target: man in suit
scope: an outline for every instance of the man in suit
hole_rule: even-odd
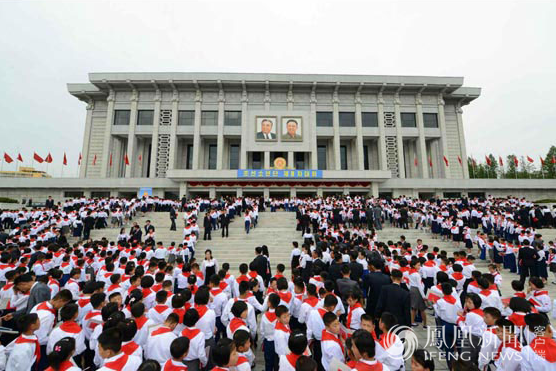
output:
[[[148,235],[150,232],[155,230],[155,227],[152,225],[150,220],[147,220],[145,225],[144,226],[145,235]]]
[[[329,279],[335,283],[335,286],[337,281],[337,280],[341,278],[342,276],[341,269],[343,264],[342,262],[342,258],[341,254],[337,253],[339,254],[334,254],[334,259],[331,264],[329,270],[328,268]],[[336,285],[336,290],[337,290],[337,286]]]
[[[358,256],[358,255],[357,251],[351,251],[350,254],[350,261],[349,265],[350,271],[350,278],[358,283],[359,281],[363,275],[363,265],[357,262],[356,260]]]
[[[267,277],[267,261],[266,257],[262,255],[262,247],[256,247],[255,250],[256,256],[252,262],[253,266],[255,269],[258,275],[264,278]]]
[[[350,269],[347,264],[342,266],[341,270],[342,278],[338,279],[336,282],[338,290],[338,295],[343,298],[346,294],[355,290],[359,289],[358,283],[350,278]]]
[[[172,206],[170,206],[170,215],[171,225],[170,230],[172,231],[176,231],[176,225],[175,221],[177,217],[177,213],[174,207]]]
[[[27,273],[17,277],[14,281],[14,286],[18,292],[29,292],[29,298],[26,307],[1,318],[4,320],[9,320],[12,318],[17,318],[25,314],[28,314],[35,305],[51,299],[51,293],[49,287],[45,284],[41,282],[35,281],[34,277],[31,274]]]
[[[207,236],[209,241],[210,239],[211,241],[212,220],[211,222],[210,211],[211,210],[207,210],[205,213],[204,220],[203,218],[204,235],[203,240],[207,240]]]
[[[391,283],[390,278],[386,275],[381,272],[383,265],[382,260],[371,260],[369,267],[370,272],[366,279],[364,283],[365,288],[368,292],[366,309],[367,313],[375,313],[376,305],[377,307],[378,300],[382,287]]]
[[[142,236],[142,231],[137,222],[134,222],[129,234],[130,236],[130,241],[134,241],[141,242]]]
[[[95,220],[92,216],[92,215],[91,211],[88,211],[86,216],[83,221],[83,228],[84,226],[83,233],[83,239],[85,240],[89,239],[90,235],[90,230],[94,229]]]
[[[532,277],[534,274],[535,263],[538,258],[538,254],[535,248],[531,247],[528,240],[526,238],[523,242],[523,247],[519,250],[518,257],[518,261],[521,269],[520,280],[523,283],[525,283],[526,277]]]
[[[389,284],[382,286],[375,310],[375,318],[379,318],[385,312],[389,312],[396,316],[398,322],[397,324],[401,326],[411,326],[410,307],[410,295],[407,287],[401,283],[403,276],[402,272],[396,269],[394,269],[391,273],[392,284]]]
[[[222,238],[227,237],[228,237],[228,232],[230,221],[230,217],[227,211],[225,209],[220,215],[219,220],[222,232]]]
[[[51,196],[49,196],[45,203],[45,207],[50,209],[54,208],[54,201]]]
[[[273,123],[271,120],[267,119],[263,119],[261,123],[261,131],[257,132],[256,139],[269,140],[275,140],[276,138],[276,134],[272,132]]]

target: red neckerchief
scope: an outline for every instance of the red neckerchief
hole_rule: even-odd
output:
[[[429,260],[425,262],[424,265],[425,266],[429,267],[433,267],[436,266],[435,262],[430,260]]]
[[[218,288],[214,288],[210,290],[210,293],[214,296],[216,296],[220,294],[221,292],[222,294],[222,290]]]
[[[258,277],[258,273],[255,271],[250,271],[248,274],[251,278],[256,279]]]
[[[310,304],[309,305],[314,308],[318,303],[319,301],[320,300],[316,297],[308,297],[308,298],[304,300],[304,303]]]
[[[278,292],[278,294],[281,300],[287,303],[289,303],[291,301],[292,297],[292,293],[290,292],[285,293],[283,292]]]
[[[144,299],[148,297],[152,292],[150,288],[142,288],[142,295]]]
[[[548,291],[544,290],[541,291],[539,290],[535,291],[534,290],[533,294],[535,297],[543,295],[548,295]]]
[[[185,315],[186,309],[182,307],[183,308],[174,308],[172,312],[177,314],[179,318],[179,323],[182,323],[183,321],[183,316]]]
[[[68,333],[77,334],[81,332],[81,327],[74,321],[65,321],[59,326],[61,330]]]
[[[113,370],[118,371],[123,369],[127,363],[129,357],[127,354],[123,353],[122,352],[122,356],[116,360],[111,362],[105,363],[105,365],[104,366],[108,368]]]
[[[295,368],[297,360],[301,357],[301,355],[297,355],[293,353],[290,353],[286,355],[286,358],[292,367]]]
[[[539,356],[551,363],[556,363],[556,342],[554,339],[542,336],[537,336],[531,341],[530,345],[534,352]]]
[[[344,348],[342,343],[339,338],[325,329],[322,332],[322,337],[321,337],[323,342],[326,341],[333,341],[337,343],[340,347],[342,351],[342,353],[344,352]]]
[[[181,335],[191,340],[195,337],[201,332],[199,329],[193,328],[189,328],[185,327],[181,334]]]
[[[277,322],[275,328],[276,330],[280,330],[289,334],[291,331],[288,325],[284,325],[282,322],[278,321]]]
[[[495,336],[497,333],[497,327],[495,326],[491,326],[493,327],[487,327],[486,331],[489,332],[493,333]]]
[[[50,367],[47,368],[46,371],[65,371],[75,366],[73,364],[71,361],[65,360],[59,366],[57,370],[54,370],[54,368]]]
[[[10,282],[6,283],[2,288],[3,291],[6,291],[10,289],[14,286],[14,283]]]
[[[164,326],[157,329],[152,332],[152,336],[155,336],[160,334],[164,334],[173,331],[169,328]]]
[[[480,293],[482,295],[487,297],[491,295],[491,293],[492,293],[490,289],[483,289],[485,290],[481,290]]]
[[[133,341],[131,341],[126,344],[121,346],[121,350],[128,356],[133,354],[139,347],[139,345]]]
[[[374,364],[370,364],[360,361],[359,361],[355,363],[354,369],[358,371],[383,371],[383,364],[377,361],[373,361],[375,362]]]
[[[107,290],[109,292],[117,289],[120,288],[120,284],[113,284],[109,286]]]
[[[169,309],[168,305],[158,304],[154,307],[153,308],[157,313],[162,314],[162,312],[163,312]]]
[[[265,317],[266,317],[268,321],[272,323],[272,322],[276,321],[277,316],[276,315],[274,311],[275,310],[270,310],[265,313]]]
[[[514,297],[525,298],[526,298],[526,294],[523,292],[515,292],[514,295]]]
[[[326,314],[327,312],[328,311],[322,308],[318,308],[318,312],[321,318],[322,319],[325,313]]]
[[[205,315],[208,310],[208,307],[205,305],[199,305],[195,304],[194,307],[194,309],[196,309],[199,315],[199,319],[200,319]]]
[[[248,327],[247,326],[243,319],[238,317],[234,317],[230,322],[229,326],[232,333],[232,334],[235,333],[236,330],[242,326]]]
[[[137,325],[138,330],[141,330],[144,325],[148,320],[148,317],[147,319],[144,315],[142,316],[134,319]]]
[[[219,283],[219,286],[220,290],[225,290],[228,286],[229,285],[225,282],[223,281]]]
[[[449,269],[445,266],[447,265],[441,264],[439,267],[440,270],[445,272]]]
[[[521,328],[522,327],[526,326],[524,318],[526,314],[525,313],[513,312],[507,319],[514,323],[514,325],[515,325]]]
[[[452,274],[452,278],[453,276],[454,280],[458,281],[464,278],[463,274],[460,272],[455,272],[453,273]]]
[[[396,335],[392,333],[382,333],[379,339],[379,344],[386,350],[388,349],[395,343],[396,339]]]
[[[416,269],[412,268],[410,268],[408,272],[409,272],[410,275],[415,273],[419,273],[418,272]]]
[[[237,364],[236,362],[236,367],[242,364],[247,363],[248,363],[248,359],[247,358],[243,356],[239,356],[238,359]]]
[[[474,313],[480,316],[481,317],[485,316],[484,315],[483,311],[481,309],[478,308],[470,310],[470,313]]]
[[[183,365],[183,364],[180,366],[174,364],[172,359],[168,359],[170,360],[167,360],[165,364],[164,363],[163,371],[187,371],[187,366]]]
[[[41,357],[40,344],[38,340],[39,339],[35,337],[35,339],[29,339],[22,336],[24,335],[20,335],[16,340],[15,343],[17,344],[28,343],[35,344],[35,352],[36,364],[39,364],[39,361]]]
[[[160,291],[162,288],[162,284],[156,284],[152,286],[151,289],[152,290],[156,292]]]
[[[52,284],[59,286],[57,287],[60,287],[60,283],[56,280],[51,278],[49,280],[49,285],[53,285]],[[8,284],[4,285],[6,286],[10,285]],[[12,286],[8,287],[9,288]]]
[[[498,360],[500,357],[503,348],[511,348],[519,352],[521,352],[521,345],[518,340],[517,337],[513,337],[513,339],[508,339],[508,341],[501,343],[499,347],[498,348],[496,355],[494,356],[494,360]]]
[[[313,276],[312,279],[318,282],[322,282],[322,278],[319,276]]]
[[[356,303],[355,305],[349,307],[348,314],[346,321],[346,324],[348,328],[351,328],[352,315],[354,310],[358,308],[362,308],[361,304],[360,303]]]
[[[48,311],[54,315],[56,318],[57,314],[57,311],[53,308],[51,308],[47,303],[49,302],[42,302],[44,303],[39,304],[37,308],[37,312],[39,310],[44,310]]]
[[[90,297],[86,297],[84,298],[80,298],[77,303],[78,303],[79,307],[83,308],[85,306],[90,303]]]
[[[444,300],[450,304],[455,304],[457,300],[451,295],[445,295],[443,298]]]

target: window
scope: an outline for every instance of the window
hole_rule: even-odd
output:
[[[295,168],[298,169],[305,169],[305,153],[301,152],[295,152]]]
[[[188,144],[187,146],[186,165],[186,169],[192,169],[193,153],[193,146],[192,144]]]
[[[355,127],[355,113],[353,112],[339,112],[339,126],[342,127]]]
[[[195,111],[179,111],[178,114],[178,125],[181,126],[193,126],[194,124]]]
[[[217,126],[218,112],[216,111],[202,111],[201,114],[201,125],[204,126]]]
[[[230,145],[229,160],[229,168],[232,169],[239,169],[239,152],[240,146],[238,145]]]
[[[416,127],[416,120],[415,113],[401,113],[401,114],[402,127]]]
[[[341,167],[341,170],[346,170],[348,169],[347,158],[347,146],[340,146]]]
[[[364,164],[364,169],[366,170],[370,170],[369,161],[369,147],[366,145],[363,146]]]
[[[154,111],[152,110],[139,110],[138,112],[137,121],[137,125],[153,125]]]
[[[114,117],[114,125],[129,125],[130,119],[130,110],[115,110]]]
[[[252,168],[255,169],[261,169],[262,167],[262,162],[261,164],[262,159],[261,152],[253,152],[252,155]]]
[[[82,191],[64,191],[64,197],[67,198],[79,198],[84,196],[84,192]]]
[[[242,111],[225,111],[224,120],[224,125],[227,126],[241,126]]]
[[[326,170],[327,168],[327,147],[324,145],[319,145],[317,148],[317,153],[318,169],[321,170]]]
[[[332,127],[333,125],[333,117],[332,112],[317,112],[317,126],[322,127]]]
[[[378,127],[378,117],[376,112],[363,112],[362,115],[362,127]]]
[[[208,165],[208,169],[213,170],[217,169],[216,168],[217,160],[217,145],[213,144],[212,144],[210,145],[209,146],[209,150]]]
[[[424,123],[424,127],[427,128],[438,128],[438,118],[436,113],[424,113],[423,115]]]

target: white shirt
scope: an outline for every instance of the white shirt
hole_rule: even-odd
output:
[[[77,333],[72,333],[62,330],[60,326],[54,328],[48,337],[46,352],[47,354],[51,353],[56,343],[63,338],[70,337],[75,339],[75,355],[78,355],[85,351],[86,349],[84,341],[85,339],[85,333],[83,329]]]
[[[185,360],[190,361],[199,359],[201,363],[201,367],[206,366],[207,362],[207,355],[205,349],[205,337],[203,332],[195,328],[186,328],[182,331],[181,336],[189,337],[190,341],[189,350]],[[196,330],[200,331],[192,337],[192,335]]]
[[[178,337],[171,331],[165,333],[159,334],[153,336],[152,334],[157,331],[160,327],[152,329],[149,334],[145,348],[145,353],[146,359],[152,359],[157,361],[162,365],[169,359],[171,358],[170,350],[170,346],[173,340]]]
[[[6,350],[10,352],[9,358],[8,358],[6,366],[6,371],[26,371],[30,370],[36,360],[35,355],[35,343],[24,343],[16,344],[15,342],[17,338],[7,345]],[[28,336],[22,334],[21,337],[28,339],[37,339],[36,335]]]
[[[134,356],[128,356],[127,362],[125,363],[124,367],[117,371],[136,371],[139,367],[143,361],[139,358]],[[113,357],[104,360],[104,364],[110,363],[118,360],[122,357],[126,356],[125,353],[121,352],[121,353]],[[104,366],[100,368],[96,371],[114,371],[114,369]]]
[[[321,340],[321,344],[322,356],[321,361],[322,365],[325,370],[329,370],[329,364],[332,359],[335,358],[344,363],[344,355],[341,347],[336,341],[330,340]],[[337,337],[336,335],[332,334],[330,335]]]
[[[54,324],[55,318],[54,314],[47,310],[38,310],[37,307],[44,303],[40,303],[33,308],[30,313],[37,313],[40,320],[40,328],[34,332],[37,337],[38,337],[40,345],[46,345],[48,341],[48,334],[52,331]],[[46,304],[49,308],[53,308],[51,304],[47,300]]]

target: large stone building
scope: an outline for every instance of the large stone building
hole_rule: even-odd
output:
[[[68,84],[69,93],[87,103],[81,167],[78,179],[33,180],[25,183],[14,179],[0,184],[0,195],[19,197],[43,197],[46,193],[58,198],[77,196],[133,196],[143,187],[162,197],[241,195],[262,195],[269,196],[329,194],[409,195],[415,197],[452,197],[462,195],[520,195],[537,198],[555,195],[555,180],[469,179],[462,112],[464,106],[480,96],[481,88],[463,87],[463,77],[206,73],[90,73],[88,83]]]

